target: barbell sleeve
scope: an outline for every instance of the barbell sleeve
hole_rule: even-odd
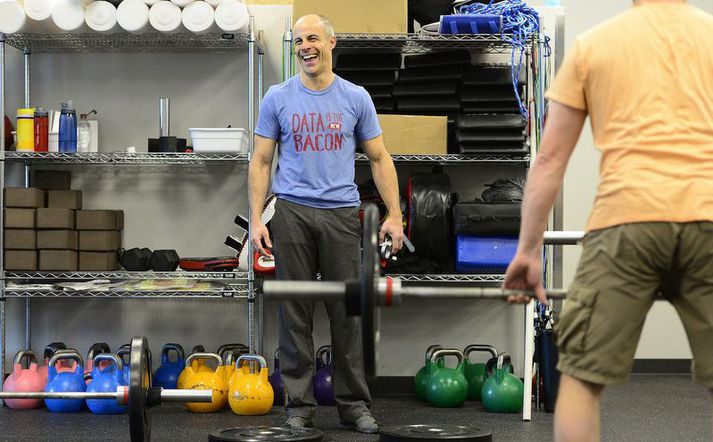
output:
[[[112,399],[116,400],[118,396],[118,392],[2,392],[0,395],[0,399]]]
[[[346,294],[346,283],[337,281],[285,281],[269,280],[263,282],[263,291],[265,299],[274,299],[288,301],[343,301]]]
[[[178,389],[161,389],[161,402],[176,402],[183,403],[187,402],[208,403],[212,402],[213,396],[213,390],[200,390]]]
[[[584,237],[585,233],[584,231],[546,231],[544,234],[544,245],[575,245],[579,243]]]

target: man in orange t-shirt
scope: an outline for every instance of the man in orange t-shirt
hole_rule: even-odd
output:
[[[586,116],[590,117],[595,143],[602,154],[600,168],[601,180],[583,243],[582,255],[561,318],[555,326],[562,376],[555,414],[555,441],[596,441],[600,439],[599,406],[603,386],[627,382],[647,312],[660,293],[674,306],[684,325],[692,350],[694,379],[713,392],[713,196],[713,17],[689,5],[685,0],[635,0],[633,8],[579,36],[567,56],[549,93],[549,116],[538,158],[530,173],[522,209],[522,224],[517,254],[507,270],[504,288],[534,290],[540,302],[547,302],[542,283],[541,250],[549,213],[560,190],[568,160],[580,135]],[[509,302],[528,302],[527,296],[513,296]]]

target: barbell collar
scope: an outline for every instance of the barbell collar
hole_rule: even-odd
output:
[[[545,231],[544,234],[544,245],[575,245],[579,243],[584,237],[585,233],[584,231]]]
[[[267,299],[275,299],[283,301],[343,301],[346,295],[346,283],[338,281],[293,281],[269,280],[263,282],[263,296]]]

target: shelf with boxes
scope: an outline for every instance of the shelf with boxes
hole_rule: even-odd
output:
[[[412,33],[397,34],[383,33],[336,33],[338,49],[392,49],[411,54],[427,53],[435,50],[460,48],[475,49],[483,53],[502,54],[509,54],[513,47],[507,40],[512,36],[496,34],[459,34],[455,35]]]

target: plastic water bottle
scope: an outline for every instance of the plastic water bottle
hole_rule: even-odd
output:
[[[91,143],[91,127],[89,122],[87,118],[87,114],[80,114],[80,118],[77,124],[77,152],[89,152]]]
[[[59,132],[58,136],[59,140],[59,152],[70,153],[76,153],[77,149],[77,123],[76,112],[72,100],[68,100],[66,103],[62,103],[60,118]]]

